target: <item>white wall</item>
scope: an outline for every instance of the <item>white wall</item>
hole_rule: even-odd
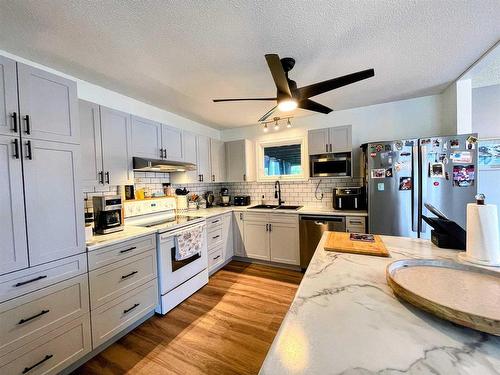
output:
[[[9,53],[0,49],[0,55],[4,56],[23,63],[76,81],[77,83],[77,90],[79,98],[118,110],[170,125],[193,132],[215,138],[220,138],[220,131],[191,120],[140,101],[105,88],[63,73],[48,67]]]
[[[435,135],[445,135],[450,134],[451,126],[447,126],[443,119],[443,108],[441,95],[429,96],[339,111],[335,111],[327,115],[318,114],[305,117],[296,118],[292,120],[293,128],[274,131],[272,126],[267,134],[262,132],[262,127],[257,125],[242,128],[222,130],[221,135],[222,139],[226,141],[246,138],[254,140],[270,140],[305,135],[309,129],[347,125],[352,125],[352,139],[354,155],[354,175],[359,177],[359,157],[360,153],[359,146],[364,143],[376,141],[423,137]]]

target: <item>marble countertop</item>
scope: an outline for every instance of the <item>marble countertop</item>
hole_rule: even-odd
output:
[[[93,251],[103,247],[115,244],[129,240],[135,238],[141,237],[150,234],[155,233],[158,229],[139,227],[137,226],[125,225],[123,230],[117,232],[101,235],[94,235],[90,240],[86,242],[87,251]]]
[[[292,304],[268,353],[260,372],[261,375],[290,374],[395,374],[468,374],[473,375],[500,374],[500,337],[486,334],[452,324],[398,300],[386,283],[385,270],[387,264],[402,258],[430,258],[457,259],[457,251],[437,248],[428,240],[381,236],[391,255],[387,258],[324,251],[325,233],[306,272]]]

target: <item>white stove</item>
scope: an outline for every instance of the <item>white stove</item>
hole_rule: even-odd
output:
[[[175,215],[175,198],[159,198],[142,201],[125,202],[125,224],[157,229],[157,245],[159,285],[160,295],[156,313],[165,314],[203,286],[208,283],[208,257],[206,233],[206,218],[181,215]],[[201,228],[203,232],[203,244],[200,251],[188,258],[180,260],[176,259],[176,250],[177,242],[176,237]]]

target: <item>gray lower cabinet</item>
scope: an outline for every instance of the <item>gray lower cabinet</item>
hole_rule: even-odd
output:
[[[0,134],[8,135],[17,134],[19,133],[18,115],[19,115],[18,107],[17,88],[16,64],[13,60],[0,56]]]
[[[124,185],[133,183],[132,159],[131,148],[131,134],[130,115],[126,113],[100,106],[101,133],[102,145],[103,169],[103,178],[104,184],[115,185]]]
[[[15,271],[23,268],[28,267],[28,258],[24,206],[23,187],[22,168],[20,154],[20,145],[18,137],[4,136],[0,134],[0,213],[0,237],[1,241],[0,262],[0,274]]]
[[[78,169],[80,147],[76,145],[36,140],[25,140],[23,144],[24,185],[26,208],[26,225],[27,229],[30,266],[36,265],[84,252],[85,248],[83,213],[83,206]]]
[[[21,63],[17,63],[18,74],[19,102],[21,117],[21,125],[23,137],[33,139],[72,143],[79,143],[78,106],[76,88],[76,82]]]

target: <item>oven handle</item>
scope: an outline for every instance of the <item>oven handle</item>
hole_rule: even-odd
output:
[[[178,235],[184,232],[189,231],[197,227],[201,227],[204,228],[205,226],[205,222],[201,222],[203,223],[198,223],[188,226],[180,228],[176,230],[165,232],[160,234],[160,241],[163,242],[167,241],[170,237],[173,237]]]

